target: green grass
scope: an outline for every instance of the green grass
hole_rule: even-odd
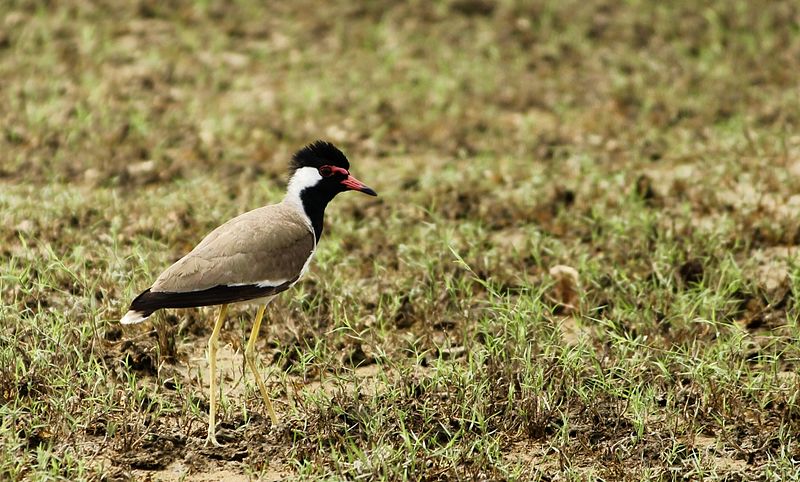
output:
[[[257,2],[140,2],[123,5],[76,1],[56,5],[17,0],[0,6],[0,435],[0,479],[101,480],[236,475],[253,478],[420,480],[788,480],[800,475],[800,344],[798,340],[800,125],[798,8],[791,2],[499,2],[465,1],[392,3],[304,2],[268,8]],[[264,374],[283,422],[272,428],[258,392],[243,371],[243,347],[255,309],[233,307],[221,341],[228,353],[219,414],[222,449],[203,448],[208,406],[203,356],[214,310],[167,311],[146,324],[122,328],[117,322],[132,298],[214,227],[235,214],[281,199],[290,152],[318,137],[335,141],[350,155],[354,174],[380,193],[379,199],[344,194],[328,208],[327,229],[307,279],[270,305],[258,347]],[[568,300],[549,270],[559,264],[578,270],[577,300]]]

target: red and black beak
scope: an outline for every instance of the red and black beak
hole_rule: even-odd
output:
[[[354,177],[348,174],[348,176],[340,183],[344,186],[349,190],[359,191],[372,196],[377,196],[376,192]]]

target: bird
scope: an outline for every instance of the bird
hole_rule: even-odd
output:
[[[239,303],[256,304],[257,310],[244,355],[246,365],[252,372],[273,424],[277,425],[278,421],[267,390],[256,368],[255,346],[266,307],[275,296],[296,284],[307,271],[323,232],[323,222],[326,206],[339,193],[352,190],[376,197],[376,192],[351,175],[349,161],[343,152],[330,142],[317,140],[300,149],[293,155],[289,164],[289,181],[284,198],[278,203],[257,208],[229,220],[209,233],[187,254],[163,271],[151,286],[133,299],[128,310],[119,322],[126,325],[142,322],[158,310],[220,305],[208,344],[209,378],[209,415],[206,445],[221,446],[216,437],[216,359],[219,335],[230,304]]]

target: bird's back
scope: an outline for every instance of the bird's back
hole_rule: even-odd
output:
[[[314,234],[308,222],[300,212],[286,202],[259,208],[235,217],[209,233],[194,249],[163,272],[154,283],[151,290],[165,292],[179,292],[203,290],[217,286],[229,286],[255,284],[276,286],[288,282],[296,281],[302,273],[303,268],[315,249]]]
[[[274,296],[293,285],[302,275],[316,247],[316,240],[312,226],[305,215],[290,203],[283,202],[250,211],[230,220],[209,233],[194,249],[163,272],[151,287],[134,299],[128,312],[121,321],[125,324],[142,322],[155,311],[165,308],[183,308],[226,304]]]

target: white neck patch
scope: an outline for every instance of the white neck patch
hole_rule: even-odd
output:
[[[305,189],[316,185],[322,178],[317,169],[312,167],[303,167],[296,170],[289,182],[286,195],[285,200],[294,204],[303,210],[302,201],[299,194]]]

